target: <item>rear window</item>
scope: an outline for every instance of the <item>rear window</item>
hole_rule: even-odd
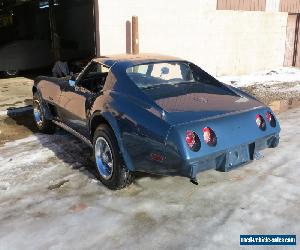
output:
[[[157,63],[153,63],[137,65],[128,68],[126,72],[129,77],[139,88],[144,89],[148,89],[164,85],[171,85],[173,86],[183,84],[188,85],[186,84],[201,83],[210,84],[220,86],[220,84],[217,80],[195,65],[187,62],[161,62]]]
[[[127,74],[131,79],[138,87],[143,88],[152,87],[156,85],[167,84],[178,84],[184,82],[195,82],[195,80],[191,69],[187,63],[179,62],[168,62],[166,63],[155,63],[138,65],[131,67],[127,69]]]

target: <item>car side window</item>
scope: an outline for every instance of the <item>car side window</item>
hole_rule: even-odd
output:
[[[96,62],[92,62],[80,78],[78,82],[78,86],[86,89],[90,91],[91,92],[96,93],[101,91],[104,85],[107,76],[109,71],[109,68],[104,65],[101,64]]]

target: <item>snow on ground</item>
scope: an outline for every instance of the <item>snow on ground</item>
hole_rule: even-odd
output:
[[[269,70],[262,71],[247,75],[235,76],[224,76],[218,77],[218,80],[234,87],[240,88],[244,91],[252,95],[262,102],[268,105],[275,106],[271,103],[284,100],[292,101],[295,100],[300,100],[300,68],[282,67],[277,69]]]
[[[300,235],[300,167],[300,127],[295,125],[300,123],[300,108],[280,115],[282,129],[281,142],[279,148],[264,150],[265,158],[227,173],[222,173],[211,170],[199,175],[200,186],[193,186],[187,179],[178,177],[167,177],[139,176],[134,184],[127,189],[115,192],[105,189],[91,174],[92,165],[88,148],[71,136],[61,131],[53,136],[36,134],[23,139],[5,144],[0,150],[0,249],[6,250],[13,249],[155,249],[163,248],[170,249],[192,248],[197,249],[239,249],[239,234],[293,234]]]
[[[256,84],[264,84],[271,85],[279,83],[300,83],[300,70],[299,68],[287,67],[282,67],[277,69],[271,70],[266,70],[258,72],[252,74],[237,76],[222,76],[217,78],[222,82],[232,85],[236,87],[245,87]]]

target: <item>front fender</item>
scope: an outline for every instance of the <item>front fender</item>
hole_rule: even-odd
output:
[[[51,112],[50,111],[49,107],[47,103],[44,99],[40,90],[38,86],[39,85],[35,83],[32,90],[33,94],[37,94],[42,105],[41,106],[43,112],[46,119],[48,120],[52,120],[53,118],[53,116]]]

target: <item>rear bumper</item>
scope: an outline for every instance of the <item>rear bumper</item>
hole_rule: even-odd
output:
[[[268,136],[258,139],[253,142],[247,144],[239,145],[230,149],[223,150],[206,156],[202,157],[196,161],[186,161],[185,164],[184,171],[181,172],[181,175],[192,178],[195,178],[198,173],[210,169],[214,169],[225,172],[237,167],[250,163],[254,159],[256,154],[260,151],[267,148],[274,148],[278,146],[279,142],[279,134],[273,134]],[[235,154],[240,158],[245,159],[245,161],[237,162],[237,164],[231,164],[232,160],[230,155],[233,153]],[[241,148],[246,150],[238,150]]]

